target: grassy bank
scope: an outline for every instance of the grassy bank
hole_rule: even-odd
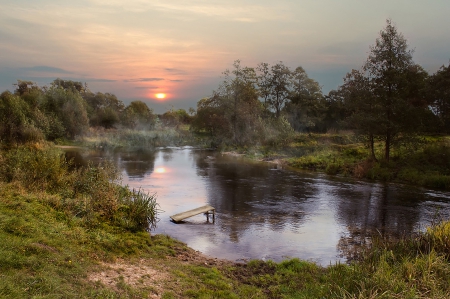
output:
[[[384,148],[381,142],[375,144],[375,152],[378,160],[369,159],[370,153],[364,142],[351,133],[343,134],[302,134],[298,133],[287,146],[277,148],[271,147],[253,147],[233,149],[228,148],[227,150],[235,150],[251,158],[268,161],[274,160],[294,168],[321,171],[331,175],[341,175],[372,180],[398,182],[439,189],[450,190],[450,140],[446,137],[421,137],[412,142],[400,147],[393,148],[390,162],[382,160]]]

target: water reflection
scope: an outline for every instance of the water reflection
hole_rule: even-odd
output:
[[[432,221],[436,211],[440,211],[441,217],[448,218],[450,209],[448,194],[397,185],[361,182],[329,177],[325,175],[279,169],[274,165],[263,163],[251,163],[238,158],[190,148],[172,148],[151,152],[124,152],[102,153],[101,158],[109,157],[121,168],[124,182],[132,188],[140,188],[157,193],[158,201],[163,211],[156,233],[168,234],[209,255],[233,260],[248,259],[270,259],[279,261],[287,257],[297,257],[316,261],[324,265],[338,261],[351,260],[357,253],[358,246],[368,242],[374,233],[389,237],[394,237],[419,230]],[[201,206],[208,203],[216,208],[216,220],[213,225],[202,215],[196,216],[179,225],[171,223],[168,216]],[[97,159],[99,154],[88,153]]]

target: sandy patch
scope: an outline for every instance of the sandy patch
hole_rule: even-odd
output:
[[[104,285],[112,289],[117,290],[117,283],[122,279],[126,284],[136,288],[144,286],[152,288],[153,292],[150,296],[150,298],[160,298],[163,290],[162,284],[168,277],[167,273],[155,269],[150,265],[148,264],[148,260],[140,260],[138,264],[130,264],[120,260],[113,263],[100,263],[101,270],[98,272],[91,273],[88,278],[91,281],[96,282],[100,282]]]

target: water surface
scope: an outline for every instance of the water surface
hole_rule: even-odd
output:
[[[284,169],[268,163],[255,163],[235,157],[213,152],[186,147],[161,149],[153,152],[143,151],[126,151],[110,153],[100,152],[83,152],[83,158],[93,160],[112,159],[121,168],[124,184],[156,194],[162,212],[155,233],[167,234],[210,256],[237,261],[259,259],[279,261],[296,257],[326,265],[339,261],[344,262],[352,258],[355,249],[361,244],[369,241],[371,235],[376,234],[389,237],[396,237],[420,230],[438,218],[450,219],[450,197],[449,193],[395,184],[374,183],[334,177],[321,174]],[[169,216],[207,204],[216,208],[216,223],[208,222],[204,214],[187,219],[182,225],[171,222]]]

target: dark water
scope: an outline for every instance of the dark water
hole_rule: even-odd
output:
[[[365,182],[342,178],[335,178],[322,174],[279,169],[276,165],[265,163],[252,163],[242,159],[213,152],[188,148],[169,148],[151,152],[142,151],[109,153],[88,151],[72,153],[85,160],[111,159],[122,169],[123,183],[133,188],[141,188],[152,193],[156,192],[162,213],[155,233],[167,234],[210,256],[238,261],[242,260],[257,259],[280,261],[286,258],[298,257],[325,265],[339,261],[344,262],[350,260],[360,244],[369,241],[371,235],[376,234],[389,237],[397,237],[423,229],[433,221],[450,218],[450,194],[402,185]],[[201,206],[209,204],[216,208],[216,223],[208,222],[204,214],[187,219],[186,223],[176,224],[171,222],[168,216]]]

